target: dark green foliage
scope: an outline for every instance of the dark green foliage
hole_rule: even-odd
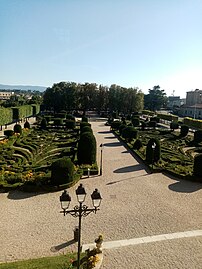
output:
[[[194,161],[193,174],[198,177],[202,177],[202,154],[199,154],[195,156]]]
[[[85,116],[82,117],[82,122],[88,122],[88,118]]]
[[[130,126],[127,127],[122,130],[122,137],[129,141],[133,140],[131,139],[136,139],[137,137],[137,133],[138,133],[136,129],[134,127]]]
[[[85,126],[81,129],[81,133],[88,132],[93,133],[93,132],[90,126]]]
[[[24,124],[24,128],[30,129],[30,124],[27,120]]]
[[[91,124],[87,122],[80,122],[80,129],[81,131],[84,126],[88,126],[91,127]]]
[[[58,113],[54,115],[55,118],[66,119],[66,113]]]
[[[14,131],[12,130],[4,130],[4,135],[6,135],[8,137],[12,136],[14,133]]]
[[[71,160],[70,158],[64,157],[52,163],[51,168],[51,183],[54,185],[60,185],[68,183],[73,181],[74,177],[74,172],[75,170],[74,165]]]
[[[84,132],[86,133],[81,134],[80,139],[78,143],[78,150],[77,155],[79,165],[80,164],[89,164],[91,165],[96,162],[96,140],[93,134],[89,132]]]
[[[76,122],[73,120],[66,120],[66,128],[69,129],[74,129],[76,125]]]
[[[14,127],[14,133],[18,133],[21,134],[22,132],[22,128],[20,124],[15,124]]]
[[[137,149],[138,150],[143,146],[141,140],[137,139],[134,144],[133,147],[133,149]]]
[[[146,126],[148,125],[143,121],[141,123],[141,128],[144,132]]]
[[[41,122],[41,129],[45,130],[47,127],[47,122],[45,118],[43,118]]]
[[[71,114],[67,114],[66,117],[67,120],[74,120],[75,122],[75,117]]]
[[[59,126],[63,125],[63,119],[61,118],[54,118],[53,121],[54,119],[54,124],[55,126]]]
[[[157,122],[155,121],[149,121],[148,124],[148,126],[154,128],[155,129],[157,125]]]
[[[146,152],[146,159],[147,163],[152,164],[152,162],[156,162],[160,160],[161,154],[161,149],[159,140],[155,138],[151,138],[148,143],[147,145]],[[152,147],[155,143],[155,148],[152,148]]]
[[[117,111],[112,113],[112,117],[116,119],[117,117],[118,119],[118,112]]]
[[[189,131],[189,127],[186,125],[182,125],[181,127],[180,136],[182,137],[186,137]]]
[[[132,119],[132,123],[134,127],[138,127],[140,125],[140,121],[138,117],[133,117]]]
[[[121,124],[119,127],[119,132],[121,136],[122,134],[122,130],[127,127],[125,124]]]
[[[111,128],[115,130],[118,130],[122,123],[121,121],[116,120],[111,123]]]
[[[171,122],[170,125],[170,130],[171,128],[174,132],[174,130],[179,128],[179,124],[176,122]]]
[[[202,130],[198,130],[194,132],[194,142],[198,143],[202,142]]]
[[[47,123],[51,121],[51,116],[49,115],[45,115],[44,118],[46,119]]]
[[[160,122],[160,118],[156,116],[155,117],[151,117],[150,120],[151,121],[156,121],[154,122],[158,123]]]

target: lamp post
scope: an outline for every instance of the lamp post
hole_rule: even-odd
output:
[[[101,151],[100,164],[100,175],[102,175],[102,160],[103,148],[103,144],[100,144]]]
[[[156,147],[156,143],[154,142],[152,145],[152,170],[153,170],[154,156],[154,152]]]
[[[82,184],[80,184],[76,191],[77,198],[79,205],[74,206],[74,209],[70,210],[68,210],[71,200],[71,198],[65,189],[60,198],[61,205],[62,211],[59,212],[64,214],[64,216],[68,214],[72,215],[74,217],[79,217],[78,236],[78,245],[77,264],[77,269],[81,268],[80,267],[80,262],[81,234],[81,221],[82,217],[86,217],[88,215],[93,212],[96,213],[99,208],[102,199],[98,189],[95,189],[91,195],[92,202],[94,208],[87,208],[89,207],[83,204],[85,200],[86,194],[86,192]]]

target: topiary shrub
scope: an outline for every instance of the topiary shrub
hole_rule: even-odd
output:
[[[96,140],[93,134],[89,132],[84,132],[86,133],[81,134],[80,139],[78,143],[77,159],[79,164],[89,164],[91,165],[96,162]]]
[[[161,122],[160,121],[160,118],[157,116],[153,117],[151,117],[150,120],[151,122],[154,121],[157,123]]]
[[[64,157],[52,163],[51,168],[51,182],[53,185],[57,185],[57,186],[68,183],[73,181],[74,177],[75,168],[70,158]]]
[[[41,121],[41,125],[40,123],[41,127],[41,129],[45,130],[47,127],[47,122],[45,118],[44,117]]]
[[[202,142],[202,130],[198,130],[194,132],[194,141],[195,143],[199,143]]]
[[[128,126],[124,124],[121,124],[119,127],[119,132],[121,136],[122,134],[122,130]]]
[[[118,130],[122,123],[122,122],[118,120],[114,120],[116,121],[111,122],[111,128],[114,130]]]
[[[24,124],[24,128],[30,129],[30,124],[27,120]]]
[[[14,133],[18,133],[21,134],[22,132],[22,128],[20,124],[15,124],[14,127]]]
[[[71,120],[75,121],[75,117],[71,114],[67,114],[66,117],[67,120]]]
[[[66,128],[69,129],[74,129],[76,125],[76,122],[73,120],[66,120],[66,124],[65,122],[66,126]]]
[[[81,133],[88,132],[93,133],[93,132],[90,126],[85,126],[81,129]]]
[[[127,141],[131,141],[132,139],[136,139],[137,137],[137,133],[138,133],[136,129],[134,127],[130,126],[127,127],[122,130],[122,137],[126,139]]]
[[[194,160],[193,175],[198,177],[202,177],[202,171],[201,166],[202,168],[202,154],[199,154],[195,156]]]
[[[14,131],[12,130],[4,130],[4,135],[8,137],[10,137],[14,135]]]
[[[132,118],[132,123],[134,127],[138,127],[140,125],[140,121],[139,118],[135,117]]]
[[[189,131],[189,127],[187,125],[183,125],[181,126],[180,135],[182,137],[186,137]]]
[[[148,143],[146,149],[146,160],[148,164],[151,164],[160,160],[161,154],[161,149],[159,140],[155,138],[151,138]],[[152,146],[154,146],[155,145],[154,149]]]
[[[133,146],[133,150],[134,149],[138,150],[143,146],[141,140],[137,139],[134,144]]]
[[[80,122],[80,129],[82,132],[82,128],[86,126],[91,127],[91,124],[87,122]]]
[[[157,125],[157,122],[155,121],[149,121],[148,124],[148,126],[154,128],[155,129]]]
[[[141,130],[144,131],[147,125],[145,121],[142,121],[141,124]]]
[[[88,122],[88,118],[86,116],[82,116],[82,122]]]
[[[179,128],[179,124],[176,122],[171,122],[170,124],[170,128],[173,132],[174,130]]]
[[[55,126],[59,126],[63,125],[63,118],[54,118],[53,121],[54,119],[54,124]]]

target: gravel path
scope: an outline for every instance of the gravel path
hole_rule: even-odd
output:
[[[201,205],[201,190],[202,184],[185,181],[178,181],[161,174],[147,174],[144,165],[139,163],[114,136],[103,122],[91,122],[97,139],[98,149],[98,164],[100,159],[100,144],[104,143],[103,156],[103,175],[82,179],[87,192],[86,204],[91,206],[90,195],[96,186],[99,189],[103,198],[100,210],[96,215],[92,214],[82,220],[82,243],[91,243],[99,233],[103,234],[106,241],[117,240],[184,231],[197,230],[202,228],[201,222],[202,218]],[[3,262],[52,255],[56,255],[77,249],[75,244],[61,248],[71,243],[73,236],[73,228],[78,224],[78,220],[70,216],[64,216],[59,213],[60,209],[59,198],[61,192],[42,194],[31,194],[14,191],[9,193],[0,193],[0,261]],[[110,250],[106,250],[102,268],[118,269],[128,268],[199,268],[199,251],[201,247],[201,237],[198,237],[139,245]],[[75,193],[78,184],[69,190],[72,200],[71,205],[77,205]]]

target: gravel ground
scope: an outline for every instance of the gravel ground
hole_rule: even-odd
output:
[[[201,208],[201,190],[202,184],[185,181],[178,181],[161,174],[150,174],[145,170],[145,166],[134,159],[124,146],[118,141],[103,122],[91,122],[97,139],[98,151],[98,164],[100,160],[100,144],[104,143],[103,156],[103,175],[81,179],[87,191],[86,205],[91,205],[90,196],[95,187],[99,189],[103,198],[100,210],[97,214],[91,214],[86,218],[82,218],[82,243],[92,243],[99,233],[103,234],[106,241],[116,240],[168,233],[202,229],[202,215]],[[15,191],[8,193],[0,193],[0,262],[18,260],[51,255],[76,250],[76,245],[71,243],[74,227],[78,224],[78,220],[70,216],[64,216],[59,213],[60,209],[59,198],[61,192],[50,193],[46,194],[42,193],[23,193]],[[151,243],[143,245],[110,250],[106,250],[102,268],[128,268],[199,268],[199,251],[202,242],[198,238],[181,239],[162,242]],[[69,190],[72,199],[71,206],[77,205],[75,193],[78,184]],[[165,264],[169,256],[169,265]],[[186,263],[191,265],[186,267]]]

